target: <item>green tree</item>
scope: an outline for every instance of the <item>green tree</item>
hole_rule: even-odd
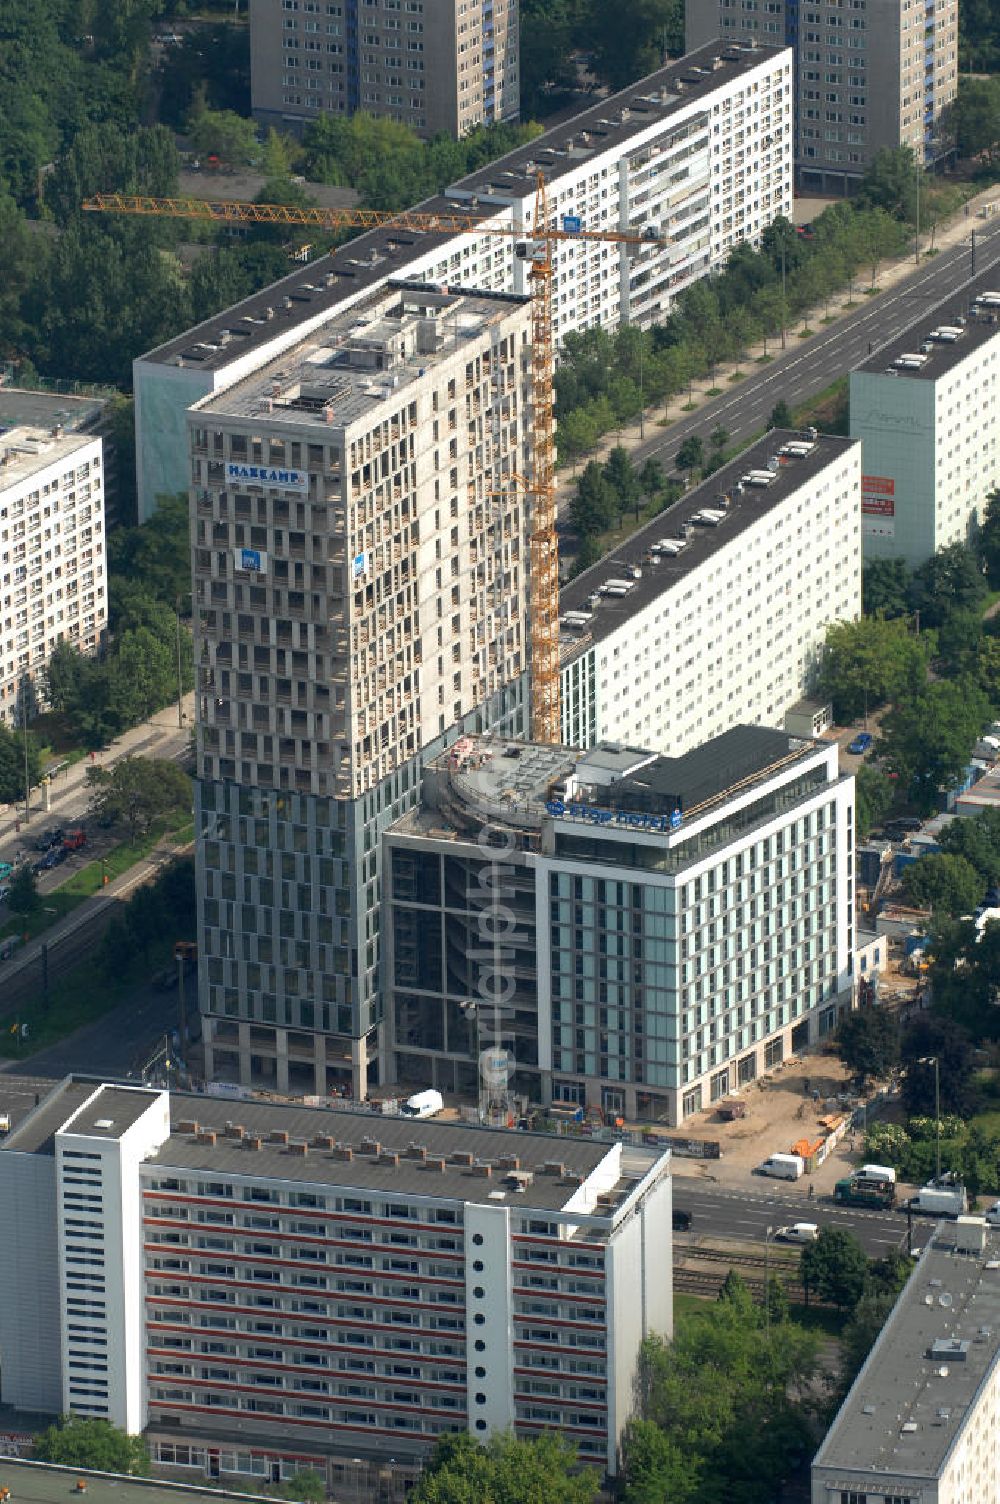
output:
[[[895,1304],[896,1297],[883,1289],[868,1288],[861,1295],[841,1333],[840,1340],[840,1352],[842,1381],[845,1388],[849,1387],[860,1370],[892,1310]]]
[[[1000,490],[996,489],[988,494],[977,542],[978,551],[987,575],[990,589],[1000,588]]]
[[[973,78],[959,77],[957,95],[950,112],[950,124],[960,156],[965,157],[981,156],[989,166],[993,167],[1000,158],[1000,78]]]
[[[633,507],[637,506],[641,490],[640,479],[630,454],[619,444],[612,449],[604,466],[604,479],[615,495],[619,513],[623,513]]]
[[[916,216],[918,168],[913,150],[908,146],[893,148],[881,148],[875,155],[859,186],[858,195],[860,203],[872,208],[880,208],[893,217],[912,223]]]
[[[326,1485],[322,1476],[314,1468],[299,1470],[294,1476],[272,1487],[269,1492],[273,1497],[302,1504],[324,1504],[327,1497]]]
[[[793,428],[793,415],[788,403],[784,399],[780,399],[773,408],[769,416],[767,426],[769,430],[774,428],[789,429]]]
[[[902,879],[903,892],[910,903],[917,907],[930,909],[935,913],[953,917],[972,912],[982,899],[984,889],[982,879],[973,866],[962,856],[942,853],[924,855],[905,867]]]
[[[255,122],[230,110],[215,111],[206,108],[200,110],[189,123],[188,133],[192,148],[204,159],[214,155],[222,162],[232,166],[249,166],[259,159],[261,151]]]
[[[538,1504],[591,1504],[596,1498],[599,1480],[596,1469],[580,1468],[572,1444],[552,1430],[529,1442],[505,1434],[493,1437],[482,1447],[467,1433],[445,1434],[438,1442],[421,1477],[408,1496],[410,1504]]]
[[[729,432],[724,425],[720,423],[714,428],[709,436],[709,441],[712,449],[718,452],[723,452],[729,442],[730,436]]]
[[[111,770],[98,766],[88,769],[87,781],[91,792],[89,811],[98,824],[126,831],[130,842],[134,844],[138,836],[148,830],[155,820],[163,816],[180,812],[191,806],[191,784],[188,775],[174,763],[163,759],[147,759],[131,756],[115,762]]]
[[[576,494],[570,503],[570,519],[576,531],[583,537],[599,534],[612,526],[617,517],[617,499],[601,465],[595,461],[590,461],[578,480]]]
[[[864,1290],[868,1273],[868,1260],[863,1248],[854,1235],[842,1228],[827,1226],[822,1228],[816,1241],[803,1247],[800,1258],[800,1278],[807,1291],[843,1310],[852,1310],[857,1304]]]
[[[836,622],[828,628],[819,677],[821,693],[832,699],[836,720],[843,725],[860,717],[866,710],[884,703],[911,699],[920,692],[925,683],[933,642],[915,635],[905,621],[865,617],[853,622]]]
[[[939,844],[944,852],[964,859],[975,869],[984,888],[1000,885],[1000,810],[987,809],[973,817],[952,820],[940,833]]]
[[[0,802],[14,804],[25,797],[25,735],[21,729],[10,729],[0,722]],[[37,740],[30,730],[27,734],[27,776],[30,787],[37,786],[40,774],[40,756]]]
[[[109,538],[109,574],[112,578],[112,614],[114,610],[114,597],[125,585],[130,591],[139,588],[172,610],[179,600],[187,600],[191,587],[191,548],[189,536],[190,523],[187,496],[179,495],[157,497],[157,510],[147,523],[137,527],[116,529]],[[118,624],[113,613],[112,625]]]
[[[37,889],[37,881],[30,863],[22,862],[15,870],[9,884],[9,902],[11,911],[25,917],[36,912],[41,904]]]
[[[592,67],[598,78],[613,90],[625,88],[661,66],[666,53],[683,51],[684,12],[683,0],[632,0],[627,8],[610,7],[602,0],[591,0],[586,13],[584,40],[592,52]]]
[[[857,837],[861,841],[865,840],[872,829],[881,824],[891,810],[895,796],[894,784],[881,771],[870,764],[865,763],[858,767],[855,777],[856,811],[855,820]]]
[[[973,747],[989,719],[989,706],[982,692],[970,681],[948,682],[936,681],[898,705],[883,718],[878,749],[882,761],[888,772],[895,774],[919,808],[928,812],[936,807],[941,791],[955,787],[968,765]]]
[[[671,1504],[690,1504],[698,1495],[700,1459],[652,1421],[636,1418],[629,1422],[622,1443],[622,1468],[626,1482],[622,1498],[625,1504],[661,1504],[668,1499]]]
[[[893,558],[866,560],[863,572],[863,608],[866,616],[881,615],[890,619],[909,614],[909,596],[910,572],[904,560]]]
[[[704,442],[699,435],[689,435],[679,446],[676,457],[676,463],[678,470],[691,473],[701,470],[705,462]]]
[[[896,1017],[876,1005],[848,1013],[841,1022],[836,1035],[837,1055],[850,1072],[863,1083],[871,1079],[881,1079],[886,1077],[899,1060],[900,1046],[899,1026]]]
[[[60,1420],[36,1436],[32,1456],[36,1460],[73,1468],[87,1468],[114,1473],[148,1477],[151,1471],[149,1455],[144,1440],[138,1436],[131,1436],[102,1419],[63,1416]]]
[[[909,1116],[933,1115],[935,1108],[935,1072],[932,1060],[937,1058],[941,1111],[963,1116],[969,1113],[974,1097],[972,1048],[967,1033],[952,1020],[939,1014],[926,1012],[917,1015],[904,1031],[901,1043],[901,1059],[904,1069],[901,1091],[903,1105]]]
[[[979,560],[973,552],[959,542],[940,549],[914,571],[909,586],[910,610],[920,612],[920,627],[940,627],[954,613],[981,610],[988,588]]]

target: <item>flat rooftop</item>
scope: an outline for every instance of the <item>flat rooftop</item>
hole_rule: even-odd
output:
[[[456,827],[489,816],[529,830],[539,829],[546,815],[546,802],[554,797],[565,804],[570,815],[573,803],[627,813],[669,816],[678,809],[682,816],[723,798],[738,785],[742,791],[786,765],[829,749],[829,744],[764,727],[741,724],[674,759],[648,751],[603,743],[583,753],[541,744],[504,741],[486,737],[464,737],[427,765],[421,802],[391,827],[396,834],[460,840],[467,834]]]
[[[807,440],[801,431],[774,429],[689,492],[625,541],[614,553],[575,577],[560,592],[562,662],[572,661],[582,649],[625,627],[638,613],[668,591],[683,585],[686,577],[799,490],[806,491],[824,469],[861,441],[839,436],[819,435]],[[743,480],[751,470],[763,474],[778,456],[772,481],[759,487]],[[689,522],[703,509],[719,510],[725,507],[725,514],[715,525]],[[789,445],[810,445],[808,453],[797,456],[780,454]],[[656,551],[659,541],[683,543],[680,552]],[[575,625],[566,622],[567,615],[578,613],[584,618]],[[607,587],[613,592],[592,598]]]
[[[990,341],[1000,336],[1000,304],[975,318],[973,306],[980,294],[996,294],[1000,299],[1000,268],[994,267],[950,295],[938,305],[924,314],[856,367],[857,371],[867,374],[887,374],[894,361],[908,354],[926,354],[927,359],[920,369],[895,370],[892,379],[927,381],[937,380]],[[930,341],[930,332],[943,326],[964,330],[953,343]],[[925,342],[931,346],[927,351],[921,351]]]
[[[843,1476],[846,1490],[858,1473],[878,1472],[936,1478],[1000,1352],[1000,1233],[987,1227],[985,1254],[959,1252],[957,1224],[941,1224],[929,1243],[814,1460],[814,1466]]]
[[[230,1495],[216,1487],[202,1489],[189,1485],[169,1485],[158,1481],[102,1474],[86,1470],[26,1462],[0,1457],[0,1485],[10,1488],[13,1504],[69,1504],[70,1499],[79,1504],[81,1497],[76,1488],[77,1479],[86,1478],[86,1504],[181,1504],[185,1500],[198,1504],[207,1504]]]
[[[591,1141],[453,1123],[256,1101],[234,1101],[171,1093],[171,1137],[147,1163],[170,1169],[262,1177],[302,1183],[485,1203],[505,1201],[517,1207],[559,1212],[578,1187],[541,1167],[561,1163],[569,1176],[584,1178],[594,1172],[615,1146]],[[489,1178],[476,1173],[476,1167],[508,1156],[517,1156],[520,1170],[535,1174],[523,1194],[504,1184],[505,1170],[494,1168]],[[200,1130],[215,1129],[216,1143],[199,1142],[199,1135],[179,1129],[181,1123],[196,1121]],[[431,1169],[415,1155],[414,1146],[422,1146],[429,1161],[445,1161],[444,1168]],[[244,1130],[243,1142],[226,1135],[226,1123],[237,1124]],[[289,1145],[270,1140],[271,1135],[288,1133]],[[456,1162],[455,1155],[472,1156],[473,1166]],[[350,1160],[333,1157],[348,1147],[354,1152]],[[257,1150],[246,1146],[251,1136],[263,1141]],[[647,1170],[661,1155],[649,1149]],[[371,1150],[373,1144],[381,1145],[381,1161]],[[623,1197],[632,1187],[631,1180],[622,1186]],[[324,1139],[332,1139],[337,1149],[326,1147]]]
[[[25,425],[0,432],[0,493],[18,484],[52,464],[67,459],[76,453],[85,445],[94,442],[94,435],[70,432],[54,438],[51,429]]]
[[[79,431],[97,422],[108,405],[110,397],[67,395],[16,388],[0,384],[0,441],[4,430],[17,427],[50,428],[61,424],[67,431]]]
[[[398,397],[443,359],[531,300],[525,297],[498,293],[448,292],[420,283],[391,283],[334,316],[321,330],[219,394],[202,399],[191,411],[244,419],[272,418],[285,429],[294,424],[318,437],[332,425],[341,429],[361,419],[385,399]]]
[[[469,216],[470,230],[492,212],[501,212],[507,200],[534,191],[534,171],[541,167],[550,182],[605,152],[617,149],[657,120],[733,81],[787,48],[779,46],[740,46],[720,41],[697,50],[659,70],[455,183],[449,191],[412,206],[417,212]],[[182,364],[206,371],[219,370],[302,323],[333,312],[344,299],[381,284],[389,276],[405,276],[408,263],[451,242],[455,234],[386,227],[364,234],[147,353],[142,359],[153,364]]]
[[[137,1121],[160,1093],[146,1088],[105,1084],[96,1078],[70,1076],[61,1081],[0,1145],[0,1149],[29,1153],[54,1154],[54,1136],[78,1113],[69,1131],[82,1134],[100,1133],[110,1138],[120,1137]]]

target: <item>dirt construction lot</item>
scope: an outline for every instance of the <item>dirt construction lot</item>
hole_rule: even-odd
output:
[[[751,1170],[774,1152],[789,1153],[793,1144],[802,1138],[814,1141],[822,1136],[821,1118],[849,1113],[854,1102],[845,1068],[833,1055],[817,1053],[791,1060],[767,1077],[744,1088],[740,1094],[747,1107],[746,1116],[733,1122],[723,1122],[714,1107],[686,1120],[682,1131],[693,1139],[718,1140],[722,1147],[722,1159],[705,1161],[674,1155],[672,1170],[676,1176],[688,1176],[728,1188],[770,1187],[789,1193],[797,1190],[806,1198],[811,1183],[817,1194],[831,1194],[836,1180],[846,1174],[850,1165],[861,1161],[861,1134],[856,1134],[856,1152],[851,1153],[851,1133],[846,1136],[816,1173],[793,1183],[752,1178]]]

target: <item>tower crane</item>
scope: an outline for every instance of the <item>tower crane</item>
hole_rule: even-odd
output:
[[[445,234],[474,233],[515,240],[518,258],[528,260],[532,311],[531,397],[532,469],[528,478],[514,477],[532,498],[530,517],[530,572],[531,738],[550,745],[560,741],[558,606],[559,585],[554,473],[555,459],[553,399],[554,346],[552,313],[553,247],[562,241],[636,245],[661,243],[662,238],[653,225],[636,231],[588,230],[577,224],[557,228],[551,225],[545,176],[537,172],[533,225],[530,230],[492,223],[496,210],[487,213],[473,203],[468,213],[406,210],[396,212],[351,208],[306,207],[100,193],[83,202],[86,211],[200,220],[226,224],[275,224],[336,230],[394,228]]]

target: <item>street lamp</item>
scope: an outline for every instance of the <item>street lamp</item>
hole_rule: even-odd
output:
[[[769,1343],[770,1325],[769,1296],[769,1255],[770,1241],[774,1230],[772,1226],[768,1224],[765,1235],[765,1325],[766,1337]]]
[[[936,1153],[936,1183],[940,1184],[941,1172],[940,1130],[941,1123],[940,1106],[940,1073],[938,1056],[919,1057],[918,1063],[924,1065],[933,1065],[935,1081],[935,1131]]]
[[[177,710],[178,728],[183,729],[184,722],[183,709],[182,660],[181,611],[181,602],[191,597],[191,592],[177,595],[175,605],[177,686],[178,694]]]

